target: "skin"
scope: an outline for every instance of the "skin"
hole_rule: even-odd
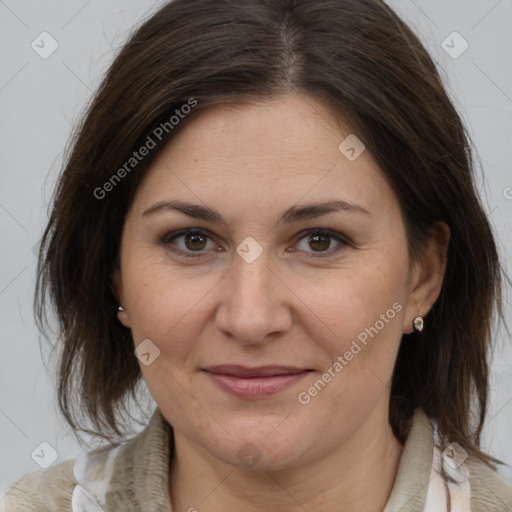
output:
[[[415,262],[409,260],[404,223],[398,201],[368,150],[351,162],[337,147],[353,131],[314,98],[292,94],[253,104],[221,105],[204,110],[166,146],[147,172],[127,215],[122,235],[120,271],[114,277],[120,303],[124,308],[118,319],[132,330],[135,347],[148,338],[160,349],[160,355],[148,366],[140,364],[143,377],[160,410],[175,430],[175,454],[170,464],[169,486],[174,511],[268,510],[270,503],[273,511],[381,511],[389,498],[403,447],[394,436],[388,421],[390,380],[402,334],[413,332],[413,318],[427,313],[439,295],[445,268],[444,252],[450,235],[446,224],[435,224],[421,258]],[[314,370],[295,386],[265,399],[245,400],[222,392],[200,369],[213,364],[288,365]],[[307,391],[366,328],[372,326],[397,302],[402,308],[306,406],[297,400],[298,392]],[[291,207],[341,198],[364,207],[370,215],[345,211],[284,225],[275,225],[282,212]],[[142,213],[158,202],[178,199],[209,207],[220,213],[228,225],[196,219],[168,209],[145,217]],[[189,258],[172,253],[170,246],[192,254],[198,247],[184,236],[166,244],[161,241],[167,234],[188,228],[200,229],[210,236],[199,243],[200,258]],[[236,247],[250,235],[264,251],[250,264],[237,254]],[[328,237],[316,243],[304,230],[326,228],[348,239],[339,253],[332,252],[341,242]],[[249,442],[258,461],[250,466],[236,455]]]

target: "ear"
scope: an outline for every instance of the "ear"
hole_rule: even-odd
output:
[[[437,221],[430,226],[428,238],[425,242],[423,249],[417,260],[413,265],[409,281],[409,290],[404,317],[403,332],[407,334],[414,332],[413,321],[416,316],[426,316],[439,296],[441,291],[446,269],[450,236],[450,229],[447,224],[441,221]]]
[[[117,268],[112,275],[112,280],[115,291],[115,295],[118,300],[118,304],[124,308],[124,311],[117,311],[117,315],[120,322],[127,328],[131,328],[131,324],[129,314],[125,304],[124,294],[121,273],[119,268]]]

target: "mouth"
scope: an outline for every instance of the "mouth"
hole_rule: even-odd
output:
[[[312,369],[301,368],[288,366],[263,366],[250,368],[238,365],[219,365],[206,368],[202,370],[221,390],[239,398],[250,399],[264,398],[273,395],[291,387],[307,376]]]

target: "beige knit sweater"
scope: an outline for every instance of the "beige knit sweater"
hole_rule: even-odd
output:
[[[26,475],[12,484],[5,492],[0,494],[0,512],[172,512],[168,482],[172,430],[157,407],[145,429],[130,441],[86,452],[76,459],[66,461],[44,470]],[[427,511],[444,512],[432,491],[436,473],[435,466],[434,431],[431,423],[421,410],[416,409],[412,427],[401,457],[395,483],[384,512],[420,512]],[[481,462],[469,456],[460,468],[466,476],[465,488],[470,490],[471,509],[462,503],[456,510],[478,512],[512,512],[512,486]],[[205,507],[199,503],[191,505],[191,510],[203,511]]]

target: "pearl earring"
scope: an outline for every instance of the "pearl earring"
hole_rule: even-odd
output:
[[[119,312],[124,312],[124,308],[121,306],[119,306],[118,309]]]
[[[419,332],[420,332],[423,330],[424,326],[424,321],[422,317],[421,316],[417,316],[413,321],[414,329]]]

